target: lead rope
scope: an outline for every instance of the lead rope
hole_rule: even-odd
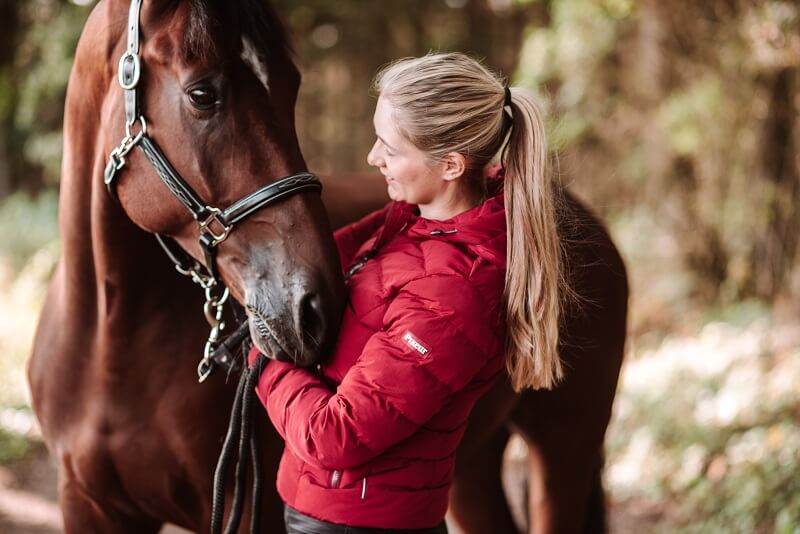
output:
[[[251,370],[247,364],[247,359],[251,346],[249,342],[242,343],[243,369],[238,383],[226,436],[215,472],[212,506],[211,534],[220,534],[224,515],[225,485],[228,469],[234,450],[235,444],[238,440],[238,455],[236,464],[234,494],[229,518],[225,530],[225,534],[234,534],[239,528],[244,507],[247,475],[248,455],[253,471],[250,532],[256,534],[260,531],[260,509],[263,486],[257,429],[252,424],[252,408],[257,383],[267,359],[261,354]]]
[[[259,448],[259,441],[257,427],[254,427],[251,436],[252,466],[253,470],[253,483],[250,534],[258,534],[261,522],[261,499],[263,491],[263,485],[260,454],[258,454]],[[258,373],[260,375],[261,366],[259,361],[258,368]]]
[[[220,534],[224,510],[225,482],[228,464],[230,460],[234,445],[237,440],[241,426],[241,407],[243,397],[242,393],[246,383],[248,370],[246,367],[240,376],[236,391],[227,432],[215,471],[214,477],[211,520],[211,534]]]
[[[238,455],[235,473],[235,483],[233,500],[231,506],[231,513],[224,534],[234,534],[238,529],[240,523],[244,505],[245,487],[249,454],[257,455],[258,451],[251,449],[251,431],[252,427],[251,410],[257,377],[257,373],[249,369],[242,372],[245,377],[245,384],[242,395]]]

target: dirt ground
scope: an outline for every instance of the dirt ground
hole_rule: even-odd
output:
[[[63,532],[60,513],[57,504],[56,473],[53,463],[43,445],[37,444],[26,458],[10,465],[0,466],[0,534],[57,534]],[[659,505],[639,502],[613,503],[610,510],[610,532],[620,534],[647,532],[663,519],[664,512]],[[518,474],[521,461],[512,459],[506,462],[505,479],[515,513],[518,517],[522,514],[521,504],[522,496],[520,491],[513,490],[520,487]],[[169,525],[162,528],[162,534],[187,534],[185,530]],[[459,534],[452,527],[451,534]]]

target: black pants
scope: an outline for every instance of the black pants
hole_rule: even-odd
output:
[[[324,521],[318,520],[302,513],[291,507],[286,505],[284,509],[284,516],[287,534],[447,534],[447,529],[444,521],[439,525],[435,527],[427,529],[385,529],[362,527],[355,527],[337,524]]]

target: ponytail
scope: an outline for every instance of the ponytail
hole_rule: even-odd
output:
[[[562,303],[571,293],[566,283],[556,219],[561,190],[548,170],[548,152],[542,111],[530,94],[518,87],[509,92],[495,74],[475,60],[461,53],[433,53],[419,58],[403,59],[389,65],[378,74],[375,81],[376,92],[391,101],[396,110],[395,119],[398,130],[434,161],[453,151],[468,155],[474,168],[483,168],[498,153],[511,123],[511,132],[504,160],[506,170],[505,199],[508,239],[505,299],[507,321],[506,364],[514,389],[553,388],[564,375],[559,355],[559,326]],[[508,105],[511,109],[511,121],[504,110]]]
[[[562,249],[557,226],[558,201],[561,197],[560,188],[548,167],[548,151],[543,112],[530,93],[515,87],[511,92],[512,125],[504,165],[506,170],[505,187],[505,199],[507,230],[507,267],[505,285],[507,328],[506,364],[513,389],[518,392],[528,387],[551,389],[563,378],[563,368],[559,355],[559,330],[562,300],[566,287],[563,272]]]

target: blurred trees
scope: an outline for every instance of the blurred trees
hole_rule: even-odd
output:
[[[10,0],[0,0],[0,198],[7,196],[11,191],[11,183],[13,172],[11,168],[12,163],[9,157],[10,142],[9,135],[13,123],[11,119],[15,92],[12,82],[13,77],[11,73],[17,36],[18,22],[18,13],[17,2]]]
[[[374,140],[372,117],[375,101],[370,85],[378,69],[393,59],[424,54],[430,50],[461,50],[485,59],[488,65],[510,76],[516,67],[524,33],[530,24],[542,24],[546,11],[544,4],[519,3],[508,0],[411,0],[380,2],[349,0],[330,2],[319,0],[276,0],[276,5],[293,33],[298,63],[303,73],[297,123],[302,146],[310,167],[322,173],[338,170],[366,170],[366,154]]]
[[[770,300],[797,291],[797,245],[800,216],[800,186],[798,149],[800,62],[800,13],[797,2],[717,0],[698,2],[643,0],[556,0],[548,3],[551,24],[533,29],[526,39],[518,72],[521,83],[547,88],[562,119],[553,135],[567,158],[570,178],[608,214],[619,214],[637,206],[646,206],[657,227],[669,229],[669,245],[676,247],[683,264],[693,275],[685,294],[702,302],[728,302],[753,296]],[[654,238],[648,246],[665,246]]]
[[[0,0],[0,200],[18,188],[34,190],[58,185],[62,138],[63,101],[75,47],[89,9],[64,0],[33,0],[22,2],[11,0]]]

